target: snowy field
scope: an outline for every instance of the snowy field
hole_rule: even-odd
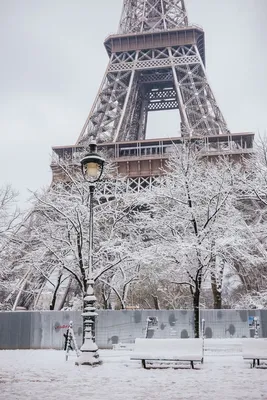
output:
[[[130,361],[131,352],[110,350],[99,351],[105,364],[94,368],[83,366],[78,367],[74,365],[75,357],[71,357],[67,363],[65,360],[65,355],[63,351],[46,350],[30,350],[0,351],[0,399],[7,400],[55,400],[78,400],[82,399],[95,400],[223,400],[267,400],[267,369],[251,369],[248,363],[244,363],[240,353],[232,353],[210,349],[205,359],[205,363],[198,370],[184,369],[156,369],[144,370],[138,361]]]

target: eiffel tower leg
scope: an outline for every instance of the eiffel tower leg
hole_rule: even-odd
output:
[[[131,96],[129,98],[123,122],[120,129],[119,136],[120,140],[141,140],[145,139],[146,127],[147,122],[148,102],[145,98],[146,93],[140,85],[138,81],[139,77],[138,71],[135,71],[135,76],[131,92]]]
[[[126,97],[124,101],[123,109],[121,114],[119,122],[115,133],[113,138],[113,142],[116,142],[118,139],[119,133],[121,130],[122,124],[125,118],[125,113],[127,109],[128,103],[129,105],[129,100],[132,90],[135,73],[135,69],[133,69],[131,73],[130,81],[129,84]],[[138,56],[138,51],[135,56],[135,60],[137,60]]]
[[[97,137],[98,141],[113,141],[113,133],[120,120],[122,112],[124,112],[125,100],[129,95],[129,87],[131,84],[133,77],[133,71],[115,71],[113,72],[108,72],[105,76],[102,87],[99,92],[93,108],[76,143],[80,145],[85,144],[89,141],[90,136]]]
[[[205,136],[216,135],[224,133],[228,133],[226,123],[216,101],[207,79],[204,64],[199,53],[197,46],[193,45],[189,47],[181,47],[177,49],[173,48],[171,50],[171,55],[175,63],[179,60],[179,56],[184,56],[189,62],[178,65],[175,65],[173,73],[174,73],[174,79],[180,90],[180,94],[178,90],[179,107],[181,115],[186,114],[190,132],[193,136]],[[183,105],[180,106],[180,101]]]
[[[214,119],[218,124],[221,133],[229,133],[226,122],[222,113],[217,103],[213,92],[211,86],[207,83],[209,82],[206,70],[198,49],[196,45],[195,47],[195,51],[199,58],[199,62],[204,73],[205,78],[206,82],[206,94],[207,98],[210,103],[213,110]]]
[[[172,69],[173,77],[175,85],[179,107],[180,115],[181,118],[182,132],[185,131],[187,135],[191,136],[190,127],[190,126],[187,115],[184,105],[180,88],[175,68],[174,62],[173,61],[171,62],[172,66]],[[171,50],[172,49],[168,49],[170,59],[172,60],[172,55]]]

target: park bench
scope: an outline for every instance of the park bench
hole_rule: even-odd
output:
[[[252,360],[252,362],[251,367],[260,366],[260,361],[266,361],[267,363],[267,339],[257,338],[252,338],[250,339],[244,339],[242,342],[242,351],[243,359],[246,360]]]
[[[148,368],[147,361],[151,364],[157,362],[166,364],[166,362],[171,363],[182,363],[189,362],[193,370],[194,368],[194,363],[203,363],[203,339],[194,339],[190,338],[186,339],[145,339],[139,338],[135,340],[135,346],[133,355],[130,360],[140,360],[144,369]]]

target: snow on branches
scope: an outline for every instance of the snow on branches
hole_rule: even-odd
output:
[[[19,300],[17,297],[15,303],[27,307],[36,307],[44,284],[48,286],[53,293],[49,309],[63,308],[68,298],[79,293],[82,298],[87,286],[89,243],[89,185],[84,180],[80,173],[69,172],[67,165],[62,164],[58,166],[63,169],[65,174],[69,179],[53,184],[49,189],[34,195],[35,203],[29,218],[31,222],[27,227],[27,235],[22,234],[20,238],[20,250],[24,246],[28,247],[29,251],[21,255],[21,268],[30,274]],[[104,176],[103,181],[97,184],[94,197],[94,240],[93,279],[98,282],[110,287],[116,294],[120,303],[124,304],[126,300],[124,284],[130,285],[137,273],[135,263],[138,235],[134,226],[136,195],[127,193],[125,179],[109,177],[108,183]],[[59,291],[61,291],[61,301],[56,299]],[[122,281],[126,275],[125,282],[118,285],[118,281]],[[25,291],[30,294],[25,297]],[[108,167],[105,175],[109,173]]]
[[[192,295],[192,302],[195,312],[195,334],[198,335],[198,329],[200,296],[204,281],[212,280],[214,299],[214,306],[220,308],[225,264],[234,262],[231,250],[235,245],[244,248],[243,243],[246,239],[242,228],[243,224],[242,216],[236,207],[235,176],[237,167],[227,160],[222,159],[215,162],[204,159],[192,143],[186,142],[179,146],[175,146],[165,175],[152,190],[141,193],[143,207],[145,211],[140,214],[140,226],[146,227],[145,235],[149,238],[150,245],[147,249],[146,256],[151,264],[151,268],[161,266],[161,277],[168,280],[170,285],[185,286]]]

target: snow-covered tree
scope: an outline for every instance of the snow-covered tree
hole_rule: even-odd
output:
[[[0,188],[0,265],[1,263],[0,272],[0,308],[2,303],[6,295],[9,291],[12,284],[13,279],[14,281],[14,276],[8,268],[7,269],[6,262],[9,254],[8,251],[8,243],[12,234],[16,228],[19,221],[21,215],[19,210],[17,206],[17,201],[18,193],[10,185],[6,185]]]
[[[243,161],[245,167],[238,177],[239,196],[240,200],[239,204],[239,208],[242,212],[245,223],[243,228],[248,232],[252,246],[249,258],[243,256],[242,262],[236,263],[235,270],[240,280],[240,285],[236,291],[237,298],[235,300],[242,304],[242,295],[246,299],[243,304],[248,304],[250,296],[253,294],[253,299],[258,296],[261,297],[261,292],[265,297],[265,292],[267,280],[267,220],[267,137],[263,136],[258,138],[255,144],[254,153],[248,158]]]
[[[131,301],[129,295],[131,292],[131,288],[135,287],[135,283],[140,281],[140,269],[141,265],[138,261],[140,255],[136,255],[136,259],[130,261],[130,257],[115,269],[112,270],[104,276],[100,278],[97,287],[100,292],[102,296],[103,302],[103,308],[120,309],[124,309],[128,307]]]
[[[94,199],[94,248],[93,275],[99,308],[126,308],[130,305],[138,305],[144,308],[194,308],[195,337],[199,331],[199,309],[202,299],[213,296],[213,308],[220,308],[224,305],[239,303],[252,293],[260,295],[265,292],[267,275],[266,266],[267,196],[267,145],[260,147],[254,156],[240,163],[234,163],[226,158],[207,159],[203,154],[200,145],[185,141],[181,146],[174,146],[165,174],[157,180],[154,187],[137,193],[129,193],[126,178],[117,177],[113,166],[108,162],[102,182],[97,183]],[[5,252],[5,269],[10,276],[9,291],[5,299],[6,309],[9,305],[30,308],[42,307],[42,293],[46,292],[52,310],[81,305],[87,283],[89,236],[89,186],[78,171],[78,167],[60,162],[57,167],[64,179],[60,182],[55,182],[49,189],[34,195],[34,206],[15,235],[9,239]]]
[[[266,289],[261,291],[251,291],[247,293],[243,294],[238,295],[240,296],[235,296],[234,300],[231,304],[232,307],[238,309],[266,309],[267,307],[267,293]]]
[[[6,185],[0,188],[0,243],[3,244],[8,235],[12,230],[18,222],[20,215],[21,215],[17,206],[17,202],[18,192],[13,189],[10,185]]]
[[[231,255],[231,248],[235,246],[246,248],[247,243],[242,231],[242,214],[236,208],[235,184],[234,179],[234,169],[239,167],[224,159],[213,161],[203,158],[200,150],[190,142],[186,141],[180,146],[174,146],[165,176],[153,190],[141,193],[144,211],[140,215],[140,225],[146,227],[147,243],[150,243],[145,253],[147,260],[154,265],[155,271],[161,270],[161,279],[178,286],[184,285],[190,290],[194,312],[195,337],[199,335],[199,308],[201,292],[204,281],[211,281],[216,307],[221,306],[221,295],[225,265],[235,261]]]
[[[67,291],[62,297],[66,300],[68,292],[83,297],[87,287],[89,244],[89,185],[78,172],[62,163],[57,166],[63,171],[66,179],[53,185],[39,194],[34,194],[35,200],[34,206],[29,219],[31,223],[26,236],[22,233],[20,240],[19,250],[28,249],[20,254],[20,258],[17,262],[28,276],[22,283],[23,289],[17,295],[15,301],[16,305],[29,307],[34,297],[36,306],[41,292],[50,283],[50,289],[53,293],[51,297],[50,309],[55,309],[58,292],[64,281]],[[118,296],[124,307],[127,295],[125,289],[136,276],[136,263],[138,264],[138,256],[136,248],[139,239],[133,223],[135,211],[135,195],[128,192],[125,178],[115,177],[108,166],[103,181],[97,184],[94,199],[94,245],[93,280],[107,284]],[[120,286],[125,292],[121,298]],[[62,301],[59,308],[64,307]]]

